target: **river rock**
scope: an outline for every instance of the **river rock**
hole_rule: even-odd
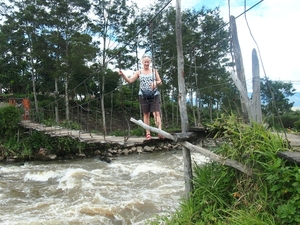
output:
[[[126,147],[124,150],[123,148],[123,153],[124,155],[128,155],[129,153],[129,151]]]
[[[7,157],[6,160],[6,162],[10,163],[17,162],[17,158],[15,157]]]
[[[147,146],[147,144],[144,148],[144,151],[147,152],[153,152],[154,151],[154,147],[152,146]]]
[[[99,159],[102,161],[109,163],[111,162],[111,159],[105,156],[101,156]]]
[[[142,153],[143,152],[143,148],[140,146],[138,146],[136,150],[138,153]]]
[[[95,152],[94,150],[94,155],[96,155],[96,156],[101,154],[101,151],[100,150],[96,150]]]
[[[54,160],[58,157],[54,154],[49,154],[47,149],[43,148],[40,148],[38,152],[35,157],[35,159],[43,161],[47,161]]]
[[[80,158],[85,158],[87,156],[85,154],[81,153],[77,153],[76,156]]]

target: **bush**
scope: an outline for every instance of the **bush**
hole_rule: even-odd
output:
[[[266,118],[266,122],[272,127],[276,128],[277,129],[291,128],[300,129],[300,127],[297,128],[297,126],[296,122],[299,121],[300,112],[298,111],[291,111],[293,112],[288,112],[283,114],[283,115],[278,116],[272,115]]]
[[[3,138],[11,136],[15,136],[15,134],[17,133],[18,125],[19,121],[20,123],[20,119],[21,113],[20,115],[20,110],[14,106],[8,105],[10,106],[1,107],[0,110],[0,136]]]

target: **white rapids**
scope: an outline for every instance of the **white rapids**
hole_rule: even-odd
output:
[[[103,162],[98,159],[86,159],[67,161],[39,162],[27,162],[23,165],[17,164],[0,164],[0,224],[15,225],[29,225],[96,224],[114,225],[143,224],[159,215],[166,215],[175,211],[184,195],[183,159],[181,150],[156,153],[136,154],[118,157],[110,163]],[[194,163],[201,164],[207,160],[199,153],[192,153],[192,159]]]

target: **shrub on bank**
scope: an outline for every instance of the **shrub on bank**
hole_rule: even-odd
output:
[[[10,137],[12,136],[16,136],[17,131],[18,127],[18,124],[20,120],[20,112],[19,108],[17,108],[14,106],[8,105],[4,107],[0,107],[0,135],[1,139],[5,139]]]

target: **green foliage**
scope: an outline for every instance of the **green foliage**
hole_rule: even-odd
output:
[[[120,136],[124,136],[128,135],[128,131],[126,130],[115,130],[117,131],[113,131],[111,134],[111,135]]]
[[[295,122],[294,123],[294,128],[300,131],[300,119]]]
[[[79,152],[82,149],[86,148],[88,144],[83,142],[81,142],[77,139],[74,139],[70,137],[56,137],[55,140],[55,151],[57,155],[64,156],[70,154],[75,154]]]
[[[262,110],[265,115],[272,114],[282,113],[290,111],[293,105],[293,103],[289,103],[289,97],[294,95],[296,90],[293,88],[292,83],[285,83],[281,81],[272,81],[267,78],[263,78],[265,79],[261,79],[261,90]]]
[[[10,106],[0,107],[0,136],[3,138],[5,138],[9,136],[15,136],[16,132],[17,134],[18,123],[20,120],[20,114],[21,116],[19,109],[14,106],[12,106],[8,105]]]
[[[234,115],[227,116],[223,113],[210,127],[216,132],[216,136],[223,136],[221,137],[228,141],[224,145],[218,152],[219,153],[226,156],[239,161],[245,161],[251,164],[258,160],[264,161],[265,152],[269,153],[268,157],[275,156],[278,151],[282,150],[286,150],[287,146],[287,142],[283,140],[276,134],[269,131],[262,125],[254,123],[250,125],[240,123],[238,118]],[[250,163],[251,159],[254,161]]]
[[[6,151],[4,153],[5,156],[18,156],[18,152],[20,151],[21,144],[16,141],[16,137],[12,136],[10,136],[10,137],[3,141],[3,145]]]
[[[55,119],[49,118],[48,119],[44,119],[40,122],[43,124],[47,126],[54,126],[59,125],[53,120]]]
[[[289,112],[284,112],[283,114],[277,115],[279,114],[274,115],[270,115],[265,118],[265,122],[269,124],[272,127],[276,128],[277,130],[288,129],[299,129],[300,131],[300,126],[298,125],[299,121],[300,113],[299,111],[291,111]]]
[[[144,136],[145,132],[146,131],[142,128],[138,126],[138,128],[137,126],[134,130],[133,128],[130,133],[132,134],[130,135],[137,136]]]
[[[33,150],[24,144],[23,143],[22,150],[21,155],[20,155],[22,159],[26,159],[27,160],[32,158],[33,154]]]
[[[40,148],[45,148],[51,152],[55,152],[55,144],[52,137],[42,132],[36,131],[32,131],[31,135],[30,135],[23,137],[24,149],[31,149],[32,152],[37,153]]]
[[[231,168],[221,167],[218,166],[214,163],[210,164],[206,164],[202,166],[195,166],[194,171],[195,178],[193,183],[195,191],[193,192],[192,197],[194,207],[193,208],[193,212],[190,216],[195,224],[200,221],[203,224],[209,224],[214,223],[219,220],[216,218],[222,217],[222,209],[226,209],[230,205],[233,200],[232,194],[235,183],[232,182],[234,174]]]
[[[64,120],[64,122],[63,120],[60,124],[60,126],[70,129],[76,130],[80,130],[82,129],[81,124],[77,123],[78,122]]]
[[[252,208],[248,210],[229,210],[225,212],[229,215],[226,218],[227,222],[228,220],[227,224],[234,225],[247,225],[251,224],[256,225],[275,225],[276,223],[273,216],[267,213],[268,212],[263,212],[257,213],[257,209],[252,209]]]
[[[267,183],[270,188],[270,192],[272,193],[273,197],[270,202],[270,207],[274,208],[276,213],[282,224],[293,224],[298,225],[300,222],[300,214],[299,210],[300,200],[300,169],[296,166],[286,166],[282,160],[278,160],[278,162],[268,168],[268,173],[266,173],[266,177]]]
[[[226,158],[232,159],[237,161],[252,169],[253,176],[250,177],[232,168],[215,163],[209,163],[202,165],[196,165],[194,169],[194,190],[191,195],[191,198],[183,201],[178,211],[169,217],[158,218],[153,224],[179,224],[223,224],[246,225],[250,224],[269,225],[279,225],[283,224],[292,225],[298,225],[300,222],[300,213],[299,209],[300,201],[300,168],[296,165],[289,165],[282,159],[277,156],[278,151],[284,151],[288,150],[286,141],[274,133],[267,130],[264,126],[257,124],[253,124],[249,125],[240,123],[238,118],[233,115],[227,116],[223,115],[210,127],[216,131],[216,137],[223,137],[224,143],[216,152]]]
[[[138,126],[136,127],[135,128],[130,130],[130,134],[128,134],[128,130],[124,130],[122,129],[123,130],[118,129],[118,130],[112,132],[111,134],[117,136],[129,136],[127,135],[134,136],[144,136],[145,132],[146,131],[142,128]]]

